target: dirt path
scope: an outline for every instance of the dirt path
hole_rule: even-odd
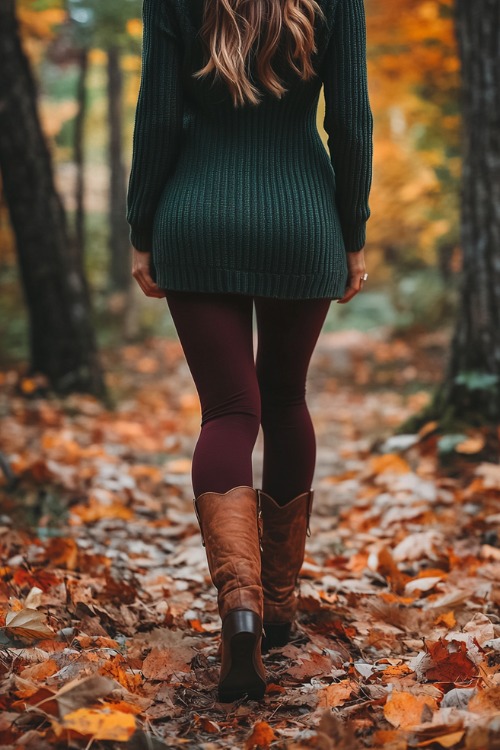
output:
[[[302,572],[299,619],[292,643],[263,657],[270,682],[263,702],[216,703],[219,627],[215,596],[192,507],[190,460],[200,424],[197,397],[177,341],[155,340],[106,354],[109,383],[118,404],[113,413],[85,396],[56,399],[20,397],[15,387],[31,388],[13,373],[3,373],[1,449],[21,479],[16,489],[3,492],[0,525],[2,627],[0,677],[0,739],[6,748],[101,747],[274,748],[449,747],[478,749],[498,743],[500,554],[494,528],[500,517],[500,472],[495,464],[466,461],[453,479],[438,469],[438,439],[430,427],[426,437],[386,442],[396,425],[425,402],[428,388],[439,379],[444,363],[445,334],[410,342],[352,332],[323,334],[311,364],[308,399],[317,435],[318,451],[312,531]],[[262,439],[259,435],[254,458],[256,487],[260,479]],[[35,526],[34,533],[20,523],[29,514]]]

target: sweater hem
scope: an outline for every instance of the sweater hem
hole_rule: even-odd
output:
[[[348,271],[347,266],[339,272],[326,276],[322,273],[308,275],[278,274],[248,270],[193,266],[175,266],[155,261],[156,282],[159,288],[169,291],[239,294],[286,299],[309,299],[320,298],[339,299],[344,295]]]

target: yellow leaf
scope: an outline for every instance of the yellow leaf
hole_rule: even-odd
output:
[[[71,713],[67,714],[64,718],[64,726],[80,734],[90,736],[96,740],[112,740],[120,742],[128,741],[131,736],[135,731],[136,725],[135,717],[128,712],[81,708]]]
[[[397,454],[389,453],[378,456],[375,456],[370,459],[370,462],[373,473],[378,474],[388,471],[398,473],[408,473],[411,469],[407,462]]]
[[[140,37],[142,34],[142,23],[140,19],[131,19],[127,21],[126,28],[127,32],[130,36],[135,37]]]

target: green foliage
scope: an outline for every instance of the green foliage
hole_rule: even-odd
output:
[[[455,382],[459,385],[465,386],[469,391],[491,391],[495,393],[500,379],[498,375],[477,370],[472,370],[460,373],[455,378]]]
[[[456,446],[467,439],[467,435],[460,433],[451,433],[449,434],[445,434],[440,437],[437,442],[437,448],[439,454],[447,454],[452,452],[455,450]]]
[[[138,43],[136,39],[132,39],[127,30],[127,23],[133,19],[140,18],[142,13],[142,4],[141,0],[80,0],[67,0],[67,6],[70,17],[74,25],[74,31],[76,39],[81,46],[96,47],[102,49],[107,49],[113,46],[117,46],[124,50],[135,51]]]
[[[415,326],[423,329],[432,330],[439,328],[444,324],[452,324],[456,310],[456,300],[457,294],[456,285],[442,278],[433,268],[402,272],[398,267],[395,272],[394,283],[389,287],[388,292],[395,312],[393,320],[395,327],[399,330]]]
[[[47,10],[60,9],[64,8],[64,0],[18,0],[20,6],[29,10],[37,12]]]

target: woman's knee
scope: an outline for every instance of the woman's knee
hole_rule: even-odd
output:
[[[257,381],[235,392],[223,394],[209,402],[202,403],[202,426],[214,420],[224,420],[228,423],[232,422],[238,424],[250,434],[254,434],[256,440],[261,420],[261,396]]]
[[[298,414],[307,408],[305,386],[300,387],[277,387],[269,386],[263,383],[261,387],[261,424],[264,431],[268,428],[273,429],[279,426],[288,424],[290,420],[294,420]]]

